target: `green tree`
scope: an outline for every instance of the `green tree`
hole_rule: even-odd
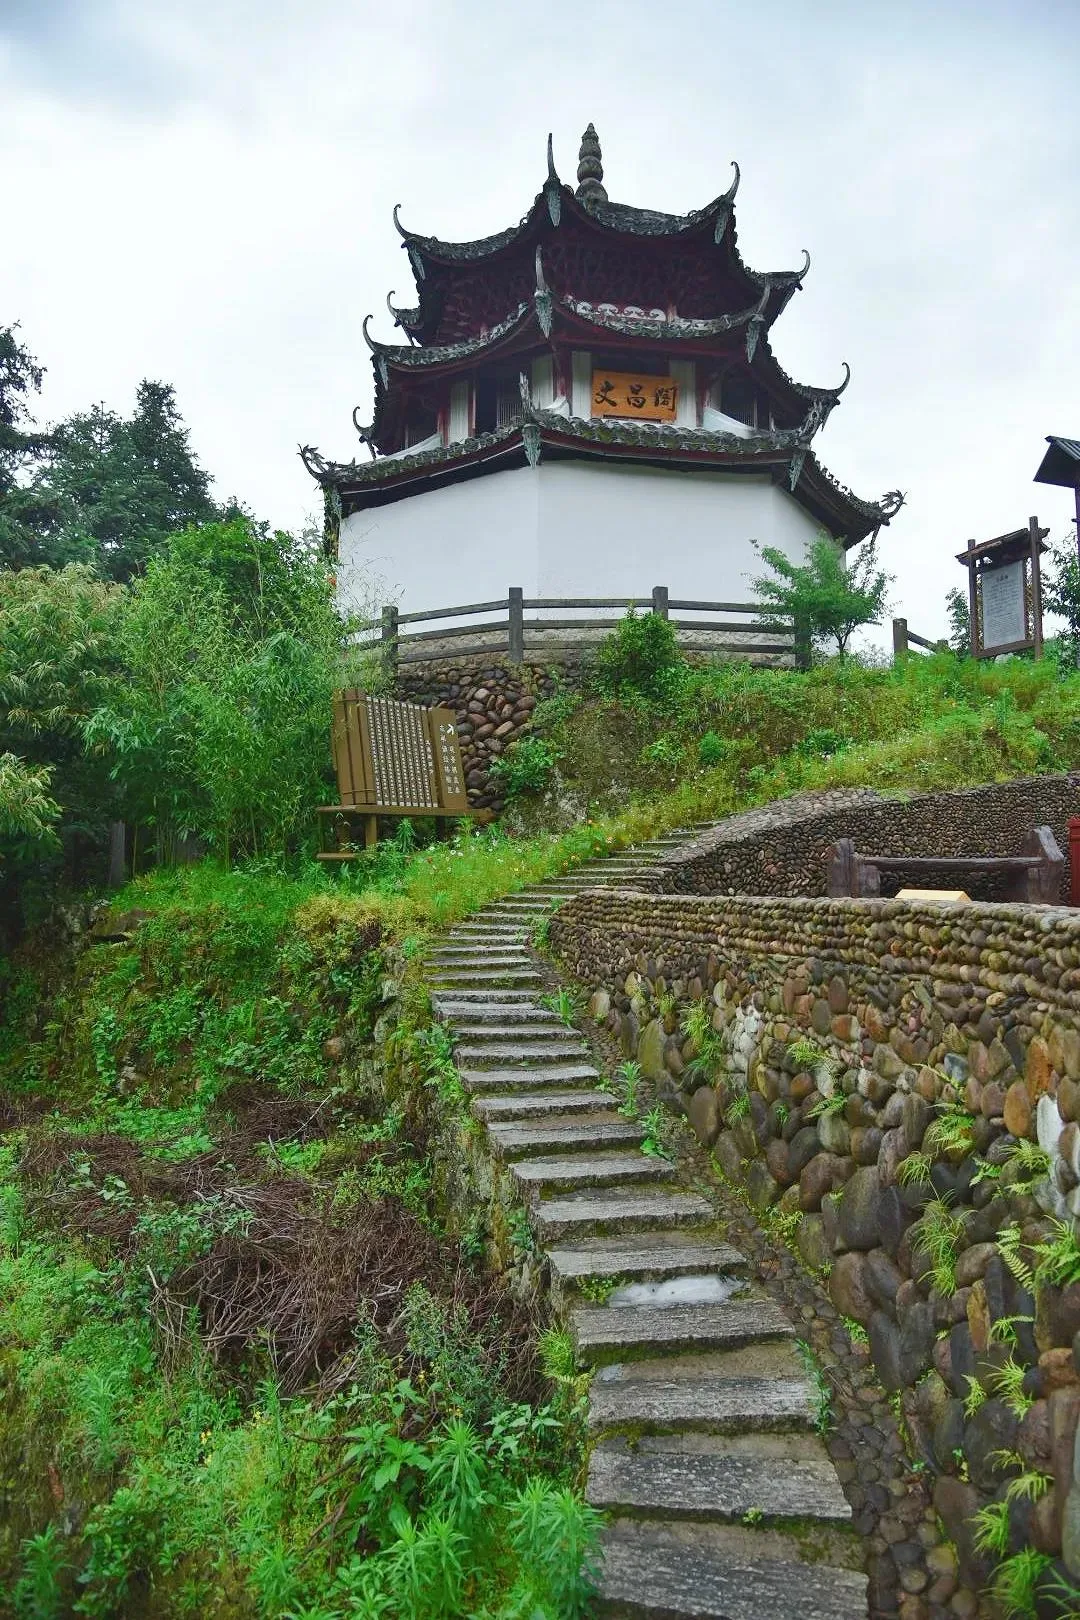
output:
[[[793,619],[808,626],[812,640],[819,645],[835,642],[839,657],[844,658],[851,635],[858,626],[880,623],[888,607],[888,592],[893,579],[879,567],[875,538],[865,543],[858,555],[845,558],[838,545],[823,531],[808,547],[804,563],[795,563],[779,548],[754,543],[763,561],[773,573],[754,578],[751,583],[761,602],[764,622],[779,629],[788,626]]]
[[[343,623],[335,609],[327,569],[316,545],[240,518],[177,534],[131,586],[116,627],[116,647],[124,677],[83,730],[90,746],[110,759],[127,820],[154,829],[159,855],[168,860],[180,836],[193,834],[222,856],[286,851],[310,828],[311,810],[326,791],[332,690],[346,678],[342,666]]]
[[[93,562],[103,576],[123,581],[136,575],[174,532],[213,519],[218,511],[209,494],[209,475],[197,465],[170,386],[145,379],[138,387],[134,414],[128,420],[101,405],[65,419],[54,431],[48,457],[29,484],[23,499],[34,542],[22,560],[46,562],[56,566],[72,560]]]
[[[33,568],[0,571],[0,754],[5,762],[4,788],[10,812],[1,816],[0,843],[4,845],[0,909],[17,918],[60,877],[64,865],[59,841],[51,838],[52,855],[34,842],[45,835],[33,825],[36,816],[49,825],[59,821],[74,872],[85,880],[105,847],[107,823],[115,813],[115,793],[104,762],[87,758],[82,736],[82,724],[107,699],[116,675],[115,622],[123,596],[121,588],[99,580],[86,566],[74,564],[63,569]]]
[[[32,396],[40,392],[44,370],[27,348],[18,341],[16,326],[0,327],[0,561],[22,559],[33,546],[35,501],[29,496],[22,476],[52,449],[52,435],[36,428],[30,403]]]
[[[971,651],[970,632],[970,608],[967,593],[955,586],[946,594],[946,603],[950,629],[948,639],[950,647],[959,657],[967,656]]]
[[[1049,566],[1044,565],[1042,597],[1044,610],[1064,619],[1067,627],[1063,640],[1067,642],[1074,661],[1080,661],[1080,561],[1078,557],[1075,530],[1048,548]]]

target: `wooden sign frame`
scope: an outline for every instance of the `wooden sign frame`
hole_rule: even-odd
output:
[[[1017,652],[1032,651],[1037,660],[1042,657],[1043,640],[1040,556],[1046,549],[1044,541],[1049,530],[1040,528],[1037,517],[1032,516],[1027,527],[982,543],[970,540],[966,551],[957,555],[957,561],[967,567],[969,586],[970,648],[974,658],[990,658]],[[985,638],[983,584],[985,577],[997,569],[1012,564],[1018,564],[1022,567],[1024,623],[1024,636],[1005,642],[988,644]]]

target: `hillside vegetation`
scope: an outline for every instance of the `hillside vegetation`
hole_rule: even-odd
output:
[[[154,869],[130,883],[89,937],[57,923],[27,934],[0,969],[5,1005],[0,1146],[0,1465],[6,1494],[0,1578],[17,1618],[196,1614],[329,1620],[386,1614],[573,1615],[585,1598],[578,1571],[593,1528],[573,1489],[582,1450],[578,1408],[557,1341],[481,1267],[482,1233],[449,1228],[436,1196],[422,1096],[454,1087],[453,1072],[411,968],[424,936],[501,894],[652,833],[806,789],[856,783],[905,792],[1080,767],[1080,677],[1053,662],[977,666],[946,654],[887,670],[834,661],[805,674],[730,666],[689,669],[655,630],[630,621],[611,639],[587,692],[549,698],[503,768],[513,807],[503,826],[437,843],[408,827],[338,876],[316,866],[298,769],[288,806],[261,812],[256,843],[210,814],[217,777],[206,776],[206,859]],[[271,703],[246,708],[246,780],[258,782],[296,733]],[[144,788],[165,796],[193,765],[165,751]],[[325,660],[304,706],[304,773],[314,773],[314,721]],[[158,692],[182,742],[187,724],[164,669]],[[81,769],[74,725],[66,732],[65,781]],[[255,686],[266,671],[251,646],[240,649]],[[205,666],[192,657],[187,691]]]

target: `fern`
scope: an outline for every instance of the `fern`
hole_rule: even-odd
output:
[[[897,1182],[903,1187],[928,1185],[933,1162],[929,1154],[916,1150],[908,1155],[897,1167],[896,1174]]]
[[[943,1296],[950,1297],[956,1290],[955,1265],[960,1242],[965,1231],[963,1215],[951,1210],[947,1198],[934,1199],[927,1204],[920,1219],[912,1228],[913,1248],[928,1264],[922,1277],[930,1277],[933,1285]]]
[[[1000,1607],[1005,1620],[1037,1620],[1039,1592],[1043,1577],[1052,1563],[1051,1557],[1030,1547],[1025,1547],[1000,1564],[994,1573],[990,1589],[992,1597]]]

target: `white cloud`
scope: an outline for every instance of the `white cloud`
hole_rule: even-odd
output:
[[[127,409],[144,374],[173,381],[200,454],[224,493],[238,493],[276,523],[294,524],[319,501],[294,452],[300,439],[338,457],[352,454],[351,406],[369,407],[372,378],[359,324],[369,309],[386,336],[385,292],[411,302],[412,281],[389,216],[397,200],[410,227],[458,238],[487,233],[520,218],[543,179],[545,133],[553,128],[561,173],[572,176],[580,131],[591,117],[600,131],[609,190],[616,199],[681,211],[700,205],[728,184],[732,156],[742,163],[738,242],[748,262],[766,269],[796,264],[805,244],[814,267],[771,337],[781,364],[799,379],[830,383],[850,360],[854,381],[819,444],[829,470],[868,498],[899,485],[911,502],[882,548],[912,627],[934,634],[944,627],[943,592],[963,577],[952,558],[969,534],[989,535],[1023,522],[1034,509],[1060,534],[1071,516],[1069,495],[1032,486],[1045,432],[1080,433],[1075,387],[1080,351],[1077,63],[1063,47],[1062,8],[1043,4],[849,5],[621,0],[535,6],[413,0],[390,11],[367,0],[0,0],[0,152],[9,232],[0,257],[0,320],[21,319],[25,338],[49,368],[44,409],[53,418],[100,398]]]

